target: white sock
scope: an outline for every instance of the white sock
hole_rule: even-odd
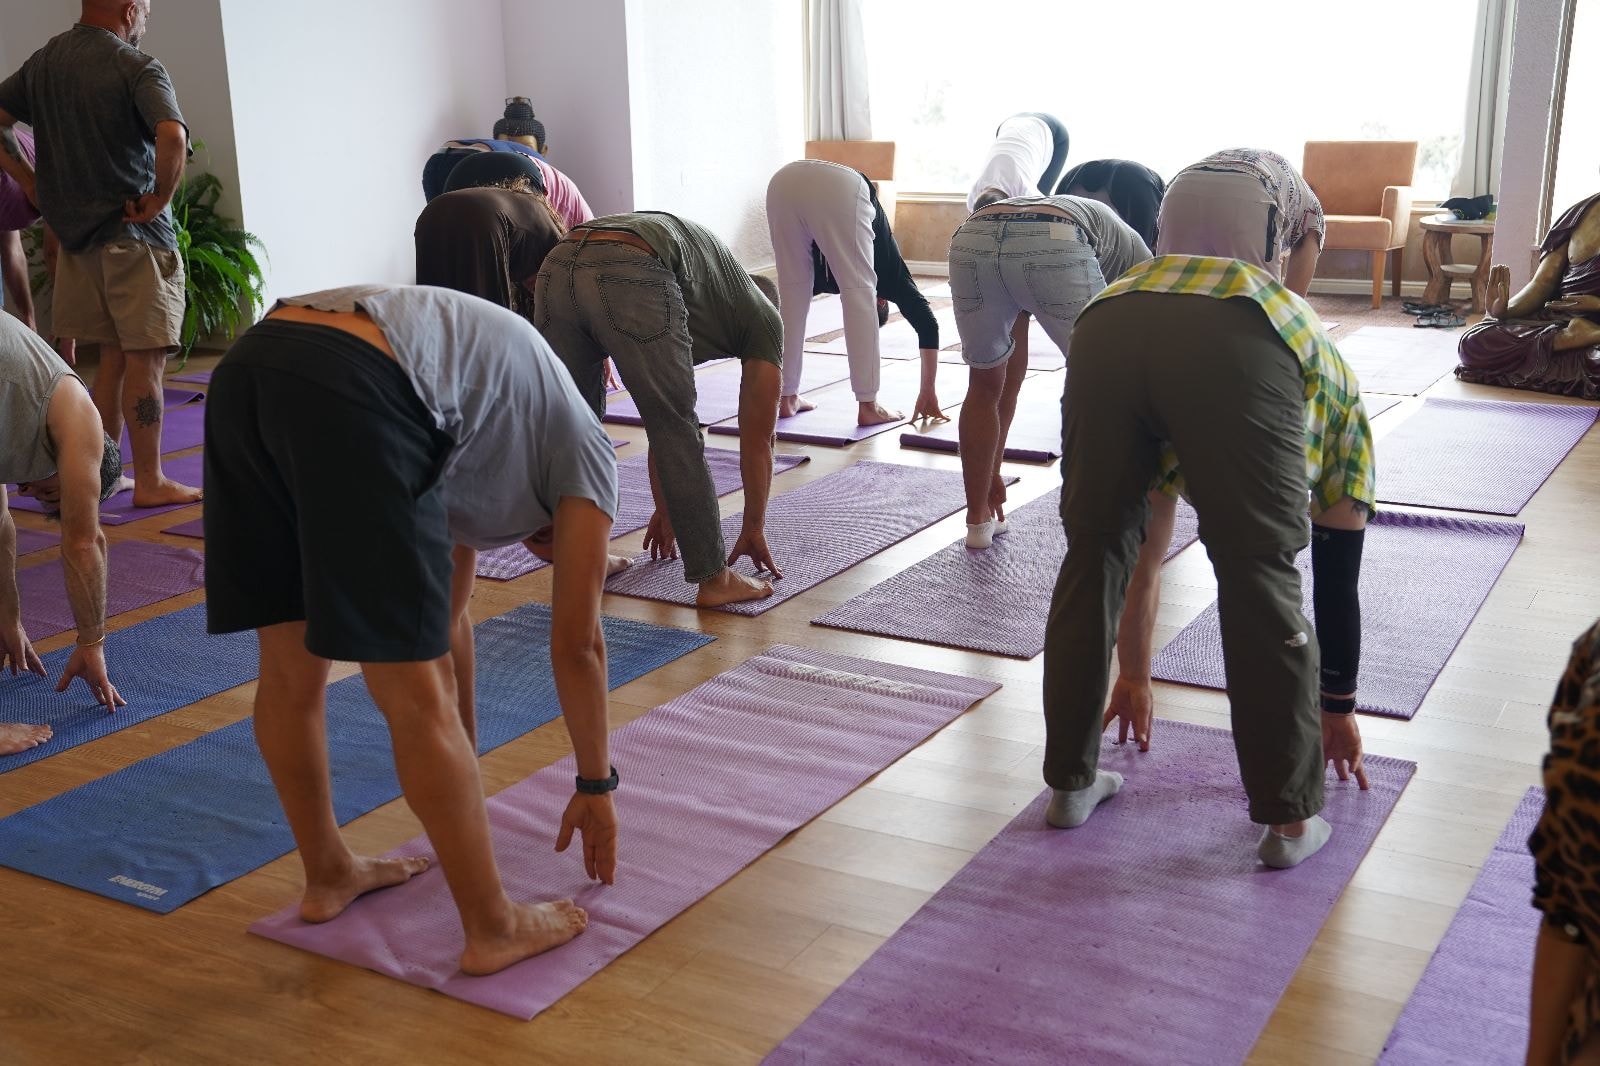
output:
[[[974,549],[988,549],[992,544],[993,535],[996,531],[994,522],[990,520],[982,523],[972,524],[967,524],[966,547]]]
[[[994,520],[993,534],[997,536],[1005,534],[1009,532],[1009,525],[1007,520],[1003,519]]]
[[[1332,826],[1319,815],[1313,815],[1306,823],[1303,833],[1298,837],[1284,836],[1267,827],[1258,847],[1258,855],[1265,865],[1278,869],[1287,869],[1297,865],[1313,855],[1325,845],[1331,836]]]
[[[1072,828],[1083,824],[1098,805],[1118,792],[1123,782],[1123,777],[1118,773],[1100,770],[1092,784],[1080,790],[1054,790],[1046,811],[1046,821],[1056,828]]]

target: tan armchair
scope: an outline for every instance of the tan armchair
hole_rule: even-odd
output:
[[[805,158],[834,162],[850,167],[866,175],[876,188],[887,219],[892,227],[895,217],[896,195],[894,182],[896,143],[892,141],[860,141],[841,140],[837,141],[806,141]]]
[[[1394,295],[1400,296],[1403,271],[1403,253],[1409,230],[1414,172],[1418,145],[1416,141],[1310,141],[1305,144],[1302,174],[1321,202],[1327,222],[1323,250],[1358,250],[1372,254],[1372,307],[1380,308],[1387,256]]]

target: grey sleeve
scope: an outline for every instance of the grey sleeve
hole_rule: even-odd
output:
[[[28,105],[25,74],[27,68],[26,64],[0,83],[0,108],[17,120],[31,125],[31,111]]]
[[[180,110],[173,86],[162,64],[151,62],[139,75],[135,83],[133,93],[135,105],[148,130],[153,134],[158,124],[164,121],[176,121],[183,124],[187,133],[188,128]]]
[[[579,402],[572,406],[574,416],[569,419],[555,419],[546,440],[553,445],[547,470],[547,497],[552,516],[563,497],[589,499],[610,518],[615,519],[618,505],[616,450],[593,412]]]

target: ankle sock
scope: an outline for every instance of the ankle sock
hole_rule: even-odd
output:
[[[994,523],[993,535],[997,536],[1005,534],[1009,532],[1009,525],[1007,520],[1003,519],[996,519]]]
[[[995,523],[991,520],[975,524],[967,523],[966,547],[973,549],[985,549],[991,547],[993,537],[996,532]]]
[[[1054,790],[1046,811],[1046,821],[1056,828],[1072,828],[1083,824],[1098,805],[1118,792],[1123,782],[1122,776],[1118,773],[1100,770],[1092,784],[1080,790]]]
[[[1297,865],[1313,855],[1326,844],[1331,835],[1331,825],[1319,815],[1313,815],[1306,823],[1303,834],[1298,837],[1288,837],[1273,831],[1270,827],[1265,830],[1258,848],[1258,855],[1265,865],[1278,869],[1287,869]]]

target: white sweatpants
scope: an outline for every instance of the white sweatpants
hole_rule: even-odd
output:
[[[813,293],[814,270],[810,249],[814,242],[825,258],[839,284],[852,389],[858,402],[875,403],[879,389],[880,361],[873,242],[874,212],[865,180],[853,169],[822,160],[800,160],[782,167],[770,181],[766,201],[768,220],[775,257],[783,329],[783,396],[797,394],[802,372],[807,316]]]

